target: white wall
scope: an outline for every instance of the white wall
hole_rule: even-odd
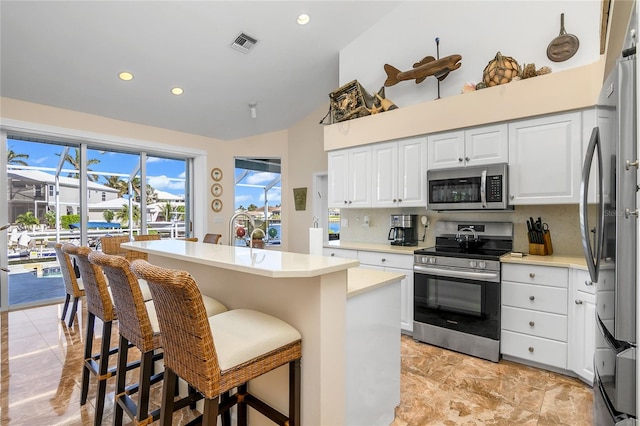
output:
[[[435,37],[440,37],[440,58],[456,53],[462,56],[462,67],[452,73],[440,84],[441,98],[459,94],[465,82],[481,82],[483,69],[499,50],[504,55],[514,57],[520,64],[535,63],[536,67],[550,66],[554,72],[590,64],[599,60],[601,2],[596,0],[558,1],[469,1],[405,1],[340,52],[339,82],[341,86],[356,78],[371,94],[382,87],[386,77],[383,67],[386,62],[403,71],[410,69],[414,63],[429,55],[436,57]],[[386,89],[386,96],[400,107],[431,101],[437,97],[437,79],[431,77],[417,85],[412,81],[405,81]],[[547,46],[560,32],[560,13],[565,13],[565,27],[568,33],[576,35],[581,43],[576,55],[564,62],[554,63],[546,57]]]

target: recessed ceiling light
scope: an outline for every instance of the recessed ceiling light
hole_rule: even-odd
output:
[[[297,23],[300,25],[306,25],[310,20],[310,19],[309,15],[305,14],[300,14],[297,19]]]
[[[179,87],[175,87],[171,89],[171,93],[175,95],[182,95],[184,92],[185,91],[181,88]]]
[[[120,72],[119,75],[118,75],[121,80],[125,81],[129,81],[133,79],[133,74],[129,72]]]

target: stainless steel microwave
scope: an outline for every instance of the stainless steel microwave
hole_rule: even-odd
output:
[[[443,210],[505,210],[509,209],[507,186],[508,182],[507,175],[508,168],[507,164],[497,164],[492,165],[439,170],[431,170],[427,171],[428,195],[427,209],[436,211]]]

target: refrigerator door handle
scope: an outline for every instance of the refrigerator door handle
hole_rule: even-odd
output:
[[[603,168],[599,132],[599,128],[595,127],[592,132],[583,166],[580,190],[580,202],[579,215],[582,243],[584,253],[590,275],[592,281],[597,283],[602,255],[602,247],[604,238],[603,234],[604,230],[604,206],[602,174]],[[594,158],[597,154],[597,187],[598,197],[597,224],[595,230],[594,247],[592,247],[591,240],[589,235],[588,212],[589,181]]]

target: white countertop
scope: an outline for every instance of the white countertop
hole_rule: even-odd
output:
[[[522,257],[512,257],[511,254],[506,254],[499,259],[503,263],[512,263],[544,266],[567,267],[583,269],[587,268],[585,257],[573,256],[567,256],[551,255],[547,256],[531,255],[526,255]]]
[[[385,285],[394,282],[399,281],[405,278],[405,274],[361,268],[350,268],[348,271],[348,283],[347,298],[352,297]]]
[[[131,249],[151,254],[169,257],[210,266],[273,278],[306,277],[314,277],[359,266],[358,260],[333,257],[315,256],[303,254],[260,249],[252,249],[248,248],[168,239],[163,240],[133,242],[121,244],[123,248]]]
[[[331,241],[324,244],[323,248],[330,248],[352,250],[359,250],[381,252],[389,253],[406,254],[412,255],[415,250],[423,247],[417,246],[396,246],[389,244],[381,244],[367,243],[344,241]]]

